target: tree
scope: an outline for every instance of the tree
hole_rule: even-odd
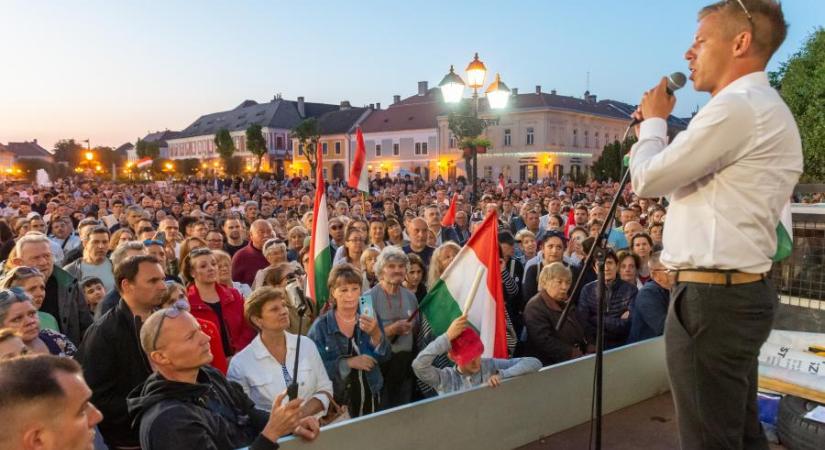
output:
[[[616,181],[620,180],[622,173],[622,163],[623,157],[626,152],[636,141],[635,137],[630,137],[623,144],[618,141],[614,141],[604,146],[602,153],[599,159],[595,161],[592,167],[592,171],[595,179],[601,181],[611,180]]]
[[[186,158],[186,159],[175,160],[176,166],[176,172],[182,175],[186,176],[195,175],[200,169],[201,163],[199,159],[193,158]]]
[[[315,175],[317,163],[316,153],[316,149],[319,144],[320,134],[319,125],[317,119],[313,118],[306,118],[291,130],[290,136],[299,141],[299,151],[302,151],[310,167],[311,173]]]
[[[778,71],[770,73],[771,84],[777,89],[795,117],[800,133],[803,147],[804,165],[803,182],[825,181],[825,29],[819,27],[810,35],[801,50],[782,63]]]
[[[135,147],[137,156],[140,158],[150,158],[154,160],[158,158],[160,154],[159,144],[156,142],[148,142],[139,138],[138,137]]]
[[[241,174],[245,166],[243,158],[238,156],[234,156],[226,160],[225,168],[225,172],[229,175],[237,176]]]
[[[235,145],[228,129],[222,127],[216,134],[214,141],[217,151],[217,152],[226,165],[235,153]]]
[[[256,169],[256,174],[260,172],[262,158],[267,154],[266,141],[263,135],[261,125],[257,124],[251,124],[246,131],[246,147],[249,152],[256,156],[257,160]]]
[[[56,162],[63,162],[75,168],[78,165],[82,158],[81,153],[83,151],[84,147],[71,138],[72,139],[64,139],[57,142],[54,148],[54,157]]]

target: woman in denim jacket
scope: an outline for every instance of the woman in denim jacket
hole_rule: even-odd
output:
[[[336,402],[347,406],[351,417],[356,417],[374,412],[380,407],[380,393],[383,386],[383,380],[379,365],[391,357],[391,349],[379,321],[374,318],[359,313],[358,306],[362,288],[362,274],[350,264],[342,264],[333,268],[330,274],[328,284],[332,309],[321,315],[314,323],[309,331],[308,335],[316,344],[332,384]]]

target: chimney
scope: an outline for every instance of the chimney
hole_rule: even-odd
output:
[[[556,95],[557,93],[556,89],[552,89],[551,91],[551,95]]]
[[[427,95],[428,87],[428,82],[426,81],[419,81],[418,84],[418,95],[421,96],[425,96]]]
[[[511,93],[513,96],[517,96],[518,94],[518,88],[513,88],[511,89]]]
[[[536,85],[535,89],[535,93],[538,95],[539,95],[543,92],[541,92],[541,87],[540,85]]]
[[[345,100],[344,100],[340,102],[340,110],[346,110],[351,108],[351,105],[349,101]]]
[[[38,141],[35,137],[32,142],[35,144],[39,143],[38,142]]]
[[[375,110],[375,104],[370,104],[369,107],[370,110]]]
[[[380,103],[376,103],[376,110],[380,110],[381,109],[381,105]]]
[[[393,98],[393,104],[396,104],[400,102],[401,100],[401,96],[399,95],[394,95]]]
[[[305,117],[305,109],[304,98],[303,96],[299,96],[298,98],[297,96],[297,106],[298,112],[300,117],[303,118]]]

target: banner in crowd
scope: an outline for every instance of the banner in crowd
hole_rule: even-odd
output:
[[[476,292],[470,308],[467,314],[469,321],[478,332],[484,345],[484,357],[507,358],[506,326],[498,243],[497,215],[493,211],[486,218],[478,230],[471,237],[421,303],[420,311],[429,322],[433,331],[437,336],[445,333],[451,322],[461,315],[463,307],[472,288],[472,282],[480,267],[484,273],[482,281]]]
[[[350,175],[348,181],[348,186],[351,188],[356,189],[368,195],[369,187],[368,172],[366,169],[366,151],[361,127],[359,126],[356,133],[356,149]]]
[[[327,300],[329,295],[327,283],[332,264],[332,258],[329,239],[328,214],[325,183],[323,177],[323,166],[321,145],[317,143],[316,148],[316,186],[313,213],[310,248],[310,256],[308,273],[309,295],[316,305],[317,311],[321,309]]]
[[[447,212],[443,218],[441,224],[442,227],[451,227],[455,225],[456,210],[458,197],[458,193],[454,193],[450,202],[449,208]]]

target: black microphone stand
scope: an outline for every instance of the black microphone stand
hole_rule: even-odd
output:
[[[564,308],[555,328],[558,332],[563,325],[570,312],[570,308],[573,302],[572,297],[578,290],[586,270],[590,267],[594,260],[598,262],[597,279],[597,320],[593,402],[595,408],[591,417],[591,421],[595,421],[595,449],[600,450],[602,437],[603,366],[604,346],[604,321],[606,297],[605,267],[607,254],[608,235],[613,223],[618,203],[625,188],[630,179],[629,168],[624,171],[618,190],[613,199],[610,208],[596,240],[587,255],[575,284],[569,295]],[[629,132],[636,123],[632,122],[627,128],[622,139],[622,146],[626,142]]]
[[[297,309],[298,317],[298,331],[295,356],[294,361],[294,365],[292,381],[287,388],[287,393],[290,401],[298,397],[298,373],[300,346],[302,338],[301,332],[303,319],[308,307],[301,294],[301,301],[300,305]]]

